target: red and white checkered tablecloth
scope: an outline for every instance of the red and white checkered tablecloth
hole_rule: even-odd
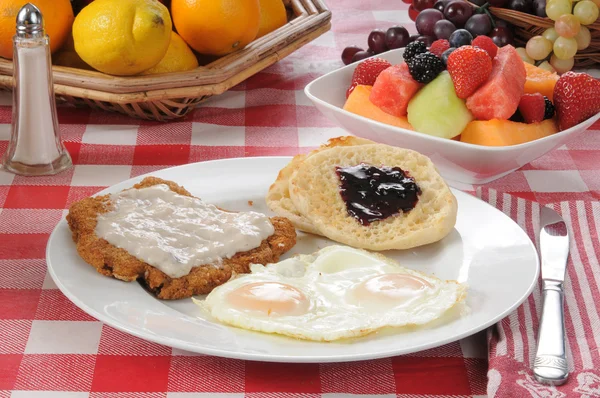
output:
[[[384,29],[393,24],[405,24],[413,32],[404,4],[398,0],[327,0],[333,14],[332,31],[219,97],[213,98],[183,119],[168,124],[136,120],[121,115],[83,109],[59,108],[59,120],[64,140],[76,166],[53,177],[25,178],[0,171],[0,398],[167,397],[172,398],[229,397],[344,397],[353,394],[382,397],[460,397],[487,395],[487,356],[485,336],[481,334],[436,349],[401,357],[347,364],[277,364],[249,362],[196,355],[138,339],[106,326],[79,310],[59,292],[45,270],[45,248],[50,232],[68,209],[69,204],[125,179],[174,165],[223,158],[297,154],[311,150],[329,138],[347,133],[322,116],[304,95],[303,88],[311,80],[342,65],[338,54],[349,44],[365,45],[368,32],[376,27]],[[591,131],[502,179],[486,185],[497,197],[504,195],[546,203],[565,201],[597,201],[600,197],[600,132]],[[0,95],[0,153],[4,153],[10,133],[11,112],[10,95]],[[474,192],[476,187],[462,185],[461,189]],[[600,131],[600,123],[592,128]]]

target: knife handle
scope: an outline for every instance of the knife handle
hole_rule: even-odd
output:
[[[564,295],[562,282],[551,280],[543,280],[543,299],[542,312],[539,327],[537,350],[533,366],[533,372],[536,379],[539,383],[554,385],[560,385],[566,383],[568,376],[568,371],[566,355],[564,317]]]

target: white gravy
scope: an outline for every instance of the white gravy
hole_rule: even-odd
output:
[[[219,210],[216,206],[205,203],[199,199],[180,195],[170,190],[167,185],[161,184],[141,189],[131,189],[111,195],[110,199],[114,207],[111,211],[98,216],[96,230],[97,235],[117,247],[122,248],[137,258],[159,269],[170,277],[175,278],[187,275],[193,267],[205,264],[219,264],[223,258],[230,258],[236,253],[250,250],[260,246],[261,242],[274,233],[274,228],[267,216],[256,212],[229,213]]]

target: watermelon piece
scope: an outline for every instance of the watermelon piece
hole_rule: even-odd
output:
[[[472,95],[466,100],[466,105],[477,120],[485,120],[498,119],[507,120],[514,114],[518,107],[520,99],[523,95],[526,78],[526,70],[522,60],[513,46],[508,45],[499,48],[496,56],[493,61],[492,71],[487,81]]]
[[[423,85],[414,80],[409,71],[407,64],[404,62],[400,64],[392,66],[384,70],[377,78],[372,88],[369,98],[372,103],[388,114],[398,117],[406,116],[408,104],[412,98]]]

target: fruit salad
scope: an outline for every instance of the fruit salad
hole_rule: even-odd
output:
[[[377,57],[366,58],[356,66],[346,94],[345,110],[383,123],[438,137],[484,146],[504,146],[521,144],[548,136],[582,122],[600,111],[600,81],[584,73],[567,72],[560,76],[555,73],[525,62],[511,44],[498,48],[490,37],[480,36],[473,39],[467,30],[459,29],[450,34],[449,40],[435,40],[428,49],[420,40],[407,45],[403,54],[404,61],[396,65]]]

